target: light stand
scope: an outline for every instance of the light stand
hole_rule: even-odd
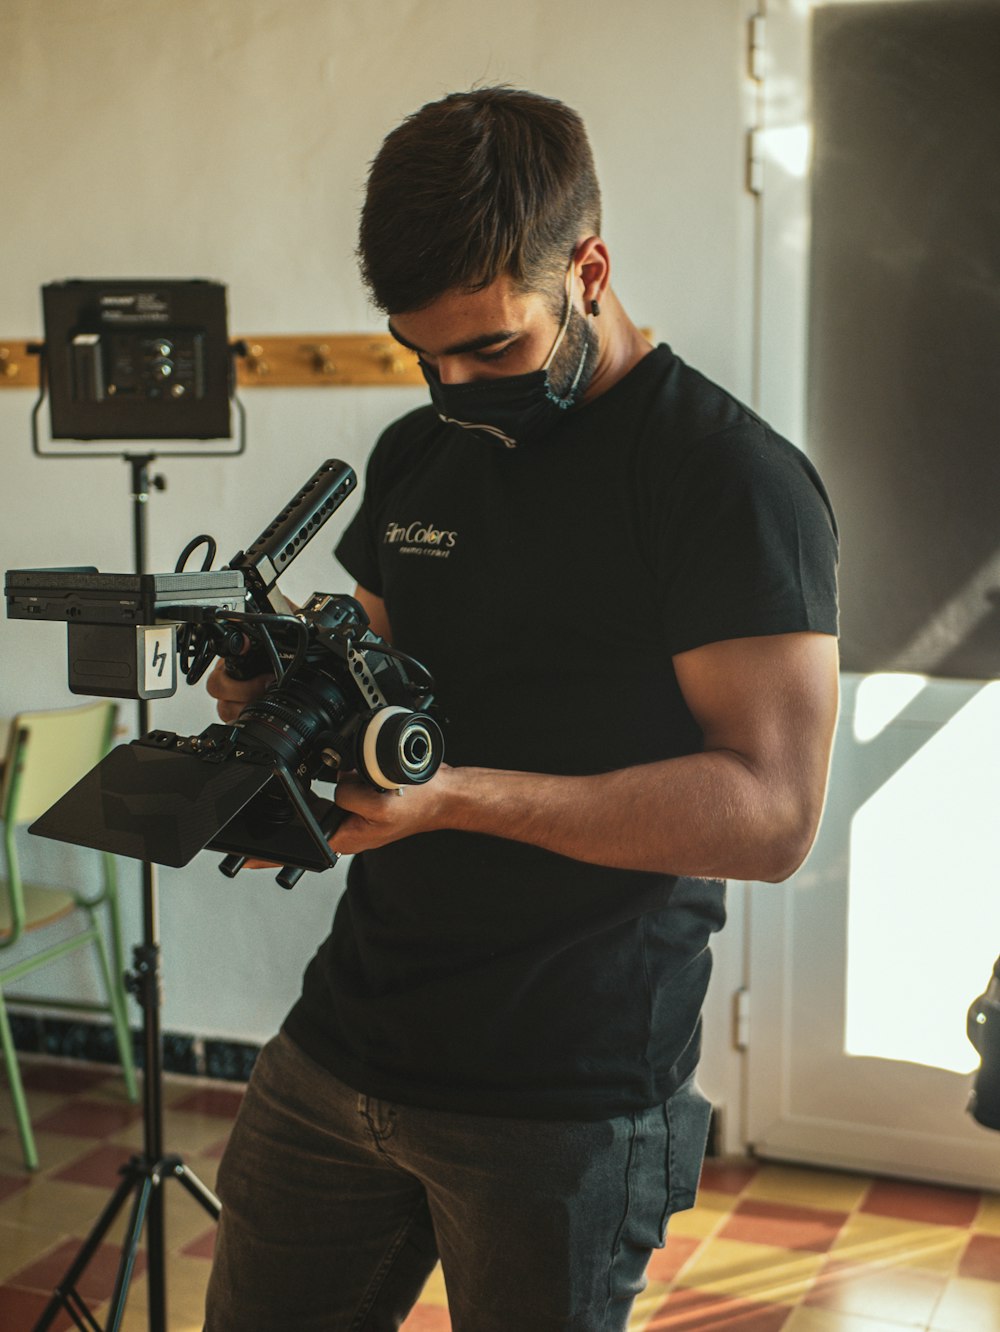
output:
[[[111,437],[157,437],[157,424],[179,422],[177,434],[162,429],[159,437],[203,439],[223,433],[218,424],[228,420],[228,400],[237,406],[240,429],[237,449],[173,451],[171,456],[232,456],[245,450],[245,412],[234,392],[233,356],[246,354],[245,344],[225,342],[225,290],[200,282],[73,282],[45,287],[46,341],[28,348],[39,357],[39,393],[31,418],[33,452],[40,457],[119,457],[130,465],[135,573],[146,574],[146,514],[151,488],[164,489],[163,477],[149,475],[155,453],[42,450],[37,421],[49,384],[52,352],[58,377],[52,384],[53,424],[61,413],[57,437],[92,440],[99,437],[105,424]],[[149,1332],[167,1332],[164,1182],[175,1178],[216,1221],[222,1208],[217,1197],[176,1154],[165,1154],[163,1136],[161,989],[158,884],[155,864],[142,862],[142,942],[133,948],[133,970],[125,975],[126,986],[141,1005],[144,1057],[142,1109],[143,1149],[120,1170],[122,1178],[51,1297],[33,1332],[45,1332],[63,1310],[83,1332],[103,1332],[76,1286],[120,1213],[133,1198],[104,1332],[119,1332],[143,1232],[147,1233]],[[149,702],[137,699],[139,736],[149,731]],[[151,311],[167,328],[147,326]]]
[[[102,1332],[76,1288],[79,1281],[121,1211],[134,1193],[134,1198],[104,1332],[119,1332],[143,1231],[147,1227],[149,1332],[167,1332],[164,1183],[176,1178],[216,1221],[222,1208],[217,1197],[177,1155],[164,1153],[163,1132],[161,998],[158,885],[155,864],[142,862],[143,941],[133,949],[133,970],[126,975],[126,985],[142,1007],[144,1062],[143,1093],[143,1150],[122,1168],[120,1182],[55,1290],[35,1327],[35,1332],[46,1332],[62,1309],[83,1332]],[[162,477],[150,477],[149,466],[157,460],[153,454],[122,455],[131,466],[135,572],[146,573],[146,509],[151,485],[163,489]],[[141,698],[137,703],[139,735],[149,731],[149,703]]]

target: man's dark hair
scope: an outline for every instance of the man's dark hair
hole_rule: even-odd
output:
[[[450,289],[479,290],[507,274],[520,290],[545,291],[563,276],[580,236],[600,232],[600,192],[584,125],[578,114],[557,100],[509,87],[492,87],[452,94],[415,112],[387,136],[371,167],[361,219],[358,252],[363,278],[378,307],[392,314],[421,309]]]

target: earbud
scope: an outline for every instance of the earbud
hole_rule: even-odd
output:
[[[592,315],[596,317],[600,314],[600,309],[598,300],[595,298],[591,300],[590,306]]]

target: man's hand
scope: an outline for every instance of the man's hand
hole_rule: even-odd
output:
[[[443,764],[433,778],[425,784],[403,786],[396,791],[378,792],[354,773],[346,774],[337,781],[335,798],[337,805],[350,813],[330,840],[331,849],[340,854],[351,854],[380,847],[405,837],[447,826],[445,811],[450,788],[458,777],[458,771]]]
[[[217,712],[222,722],[232,722],[236,720],[247,705],[261,696],[274,681],[275,677],[271,674],[264,674],[245,681],[235,679],[226,673],[224,661],[220,658],[205,682],[208,694],[217,700]]]

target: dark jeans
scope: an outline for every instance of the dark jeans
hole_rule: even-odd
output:
[[[390,1104],[354,1092],[317,1065],[283,1034],[267,1044],[256,1065],[217,1180],[223,1206],[207,1303],[207,1332],[380,1332],[400,1327],[440,1256],[454,1332],[607,1332],[625,1327],[653,1248],[663,1245],[668,1215],[693,1204],[706,1138],[709,1106],[690,1080],[665,1105],[599,1122],[517,1120],[455,1114]]]

